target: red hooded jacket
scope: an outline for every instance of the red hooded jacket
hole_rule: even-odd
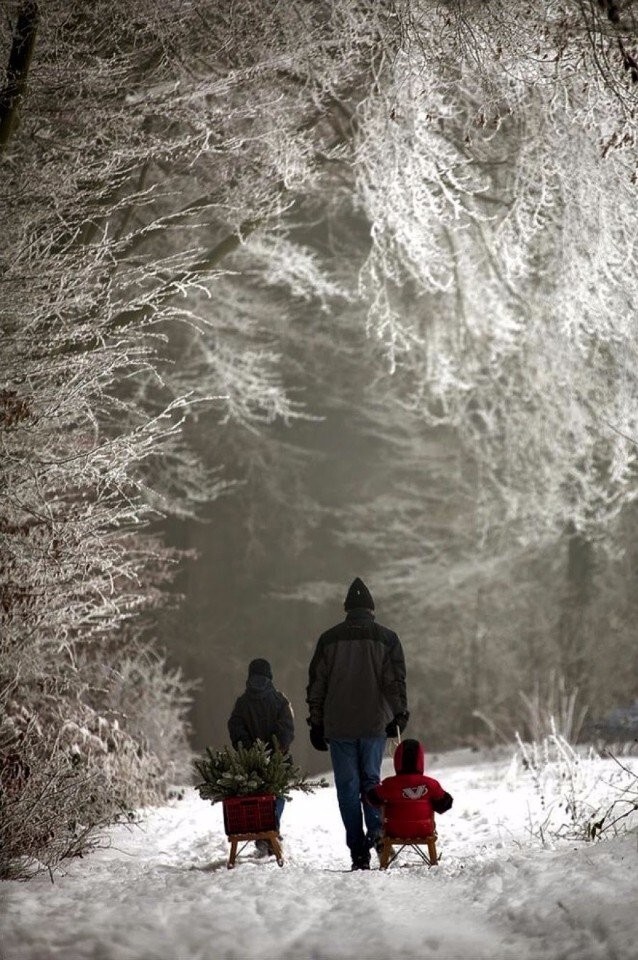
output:
[[[453,801],[451,795],[445,791],[436,779],[423,775],[425,756],[423,747],[419,741],[407,739],[400,743],[394,754],[395,776],[388,777],[367,793],[367,799],[375,806],[384,805],[384,831],[386,836],[399,838],[422,837],[432,834],[435,829],[434,814],[449,811]]]

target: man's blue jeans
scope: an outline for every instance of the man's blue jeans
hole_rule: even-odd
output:
[[[366,792],[380,782],[380,773],[386,740],[385,736],[353,739],[330,739],[329,744],[339,806],[346,833],[346,841],[353,857],[365,856],[375,841],[382,834],[382,820],[380,811],[364,800]],[[367,837],[363,830],[364,821],[367,832]]]
[[[275,800],[275,816],[276,828],[279,833],[280,827],[280,822],[284,807],[286,802],[284,798],[278,796]]]

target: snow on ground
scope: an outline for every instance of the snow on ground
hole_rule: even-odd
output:
[[[458,753],[431,758],[429,769],[455,797],[453,809],[438,820],[442,864],[431,869],[405,856],[387,870],[351,873],[333,787],[308,795],[297,794],[285,810],[283,824],[286,864],[280,869],[273,860],[240,859],[233,871],[226,868],[229,846],[223,831],[222,806],[203,802],[191,788],[180,802],[144,813],[140,825],[111,828],[100,851],[65,864],[52,881],[45,873],[26,883],[6,882],[0,886],[0,957],[4,960],[250,960],[306,960],[412,958],[520,960],[634,960],[638,941],[638,850],[636,833],[593,844],[563,841],[545,849],[528,830],[540,808],[527,776],[508,762]],[[595,780],[609,776],[609,764],[597,760]]]

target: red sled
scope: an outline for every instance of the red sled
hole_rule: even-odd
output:
[[[223,798],[222,800],[225,831],[231,844],[231,848],[227,866],[229,870],[234,867],[238,853],[238,844],[243,844],[239,852],[251,841],[266,840],[270,846],[279,866],[283,866],[284,860],[276,826],[275,809],[275,796],[270,794]]]

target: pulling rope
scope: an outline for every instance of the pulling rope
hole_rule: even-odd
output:
[[[386,756],[392,758],[396,749],[401,743],[401,733],[398,725],[396,725],[396,739],[392,737],[388,737],[386,743],[386,747],[385,752]]]

